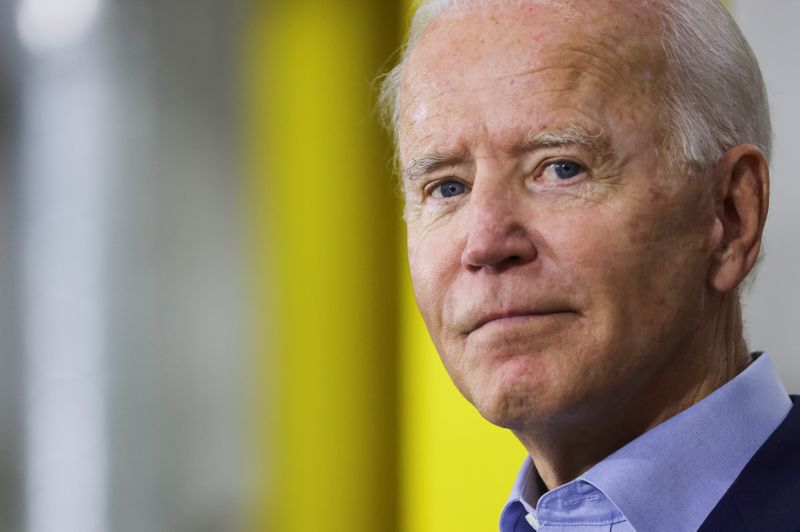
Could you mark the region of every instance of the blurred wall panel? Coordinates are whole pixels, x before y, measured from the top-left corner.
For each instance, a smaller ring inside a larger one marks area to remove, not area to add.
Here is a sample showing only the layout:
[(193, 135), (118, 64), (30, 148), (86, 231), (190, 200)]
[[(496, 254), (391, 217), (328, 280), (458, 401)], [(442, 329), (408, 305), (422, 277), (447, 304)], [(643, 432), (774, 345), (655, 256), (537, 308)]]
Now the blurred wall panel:
[(118, 0), (109, 23), (115, 32), (117, 94), (122, 97), (115, 120), (119, 127), (116, 167), (121, 174), (114, 191), (109, 242), (111, 311), (114, 343), (109, 350), (110, 370), (111, 519), (114, 531), (238, 531), (242, 478), (243, 389), (240, 271), (240, 198), (235, 97), (237, 2), (158, 0)]
[[(19, 314), (13, 296), (2, 300), (0, 315), (22, 316), (23, 356), (2, 357), (0, 491), (20, 492), (11, 463), (22, 461), (25, 479), (25, 527), (9, 526), (29, 532), (238, 531), (242, 493), (243, 395), (241, 326), (239, 180), (235, 109), (237, 2), (129, 0), (58, 0), (47, 8), (47, 2), (23, 0), (2, 5), (18, 30), (2, 34), (23, 43), (25, 49), (14, 48), (13, 71), (3, 59), (0, 104), (5, 112), (7, 87), (18, 106), (19, 124), (11, 135), (4, 119), (2, 153), (19, 152), (19, 171), (1, 175), (0, 294), (14, 293), (14, 260), (6, 259), (15, 240), (20, 243), (22, 261)], [(6, 371), (13, 377), (15, 365), (25, 369), (24, 402), (6, 401)], [(25, 453), (14, 453), (13, 427), (25, 419)], [(3, 354), (15, 348), (12, 332), (2, 338)], [(15, 515), (0, 508), (4, 520)], [(0, 505), (15, 505), (4, 496)]]
[(67, 42), (48, 41), (58, 28), (46, 12), (21, 1), (17, 20), (24, 47), (20, 72), (20, 166), (22, 262), (22, 307), (25, 378), (25, 528), (30, 532), (57, 532), (68, 522), (76, 531), (103, 532), (108, 528), (107, 513), (106, 368), (106, 346), (108, 327), (105, 286), (107, 209), (112, 178), (113, 102), (110, 61), (99, 19), (87, 12), (83, 30)]
[(392, 532), (397, 527), (397, 296), (398, 245), (400, 218), (386, 137), (378, 126), (371, 105), (371, 83), (397, 44), (397, 4), (370, 0), (282, 0), (269, 3), (250, 1), (245, 63), (247, 80), (246, 113), (249, 212), (252, 223), (252, 276), (258, 295), (255, 356), (260, 365), (255, 386), (260, 392), (262, 411), (255, 415), (260, 427), (252, 449), (257, 456), (269, 451), (271, 458), (259, 468), (261, 483), (252, 507), (251, 531), (298, 532), (325, 530), (332, 532)]

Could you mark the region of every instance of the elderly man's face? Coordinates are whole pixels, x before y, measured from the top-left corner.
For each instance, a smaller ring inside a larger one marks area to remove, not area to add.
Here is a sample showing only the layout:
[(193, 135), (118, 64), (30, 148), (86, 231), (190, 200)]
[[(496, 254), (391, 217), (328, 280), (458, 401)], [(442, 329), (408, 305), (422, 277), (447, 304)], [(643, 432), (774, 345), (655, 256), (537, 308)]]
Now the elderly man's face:
[(578, 14), (537, 3), (497, 5), (446, 14), (427, 28), (408, 61), (401, 90), (400, 155), (405, 171), (409, 260), (417, 302), (448, 372), (462, 392), (489, 421), (514, 429), (585, 415), (638, 396), (658, 381), (680, 372), (678, 354), (689, 346), (707, 298), (708, 265), (712, 253), (713, 199), (705, 180), (668, 172), (656, 104), (665, 71), (654, 22), (646, 17), (609, 11), (620, 2), (584, 2), (590, 12)]

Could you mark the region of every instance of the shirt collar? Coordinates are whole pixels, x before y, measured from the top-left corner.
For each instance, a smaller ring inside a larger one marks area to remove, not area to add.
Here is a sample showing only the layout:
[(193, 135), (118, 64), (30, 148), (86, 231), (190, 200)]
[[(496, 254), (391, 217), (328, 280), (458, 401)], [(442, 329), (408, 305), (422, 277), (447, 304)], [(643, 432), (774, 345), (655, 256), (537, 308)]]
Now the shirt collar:
[[(636, 530), (675, 530), (678, 523), (680, 529), (696, 531), (758, 449), (783, 420), (791, 408), (791, 402), (767, 354), (760, 356), (735, 378), (696, 404), (637, 438), (596, 465), (579, 478), (565, 486), (591, 484), (610, 500)], [(519, 473), (503, 515), (531, 511), (530, 503), (539, 499), (534, 466), (529, 456)]]

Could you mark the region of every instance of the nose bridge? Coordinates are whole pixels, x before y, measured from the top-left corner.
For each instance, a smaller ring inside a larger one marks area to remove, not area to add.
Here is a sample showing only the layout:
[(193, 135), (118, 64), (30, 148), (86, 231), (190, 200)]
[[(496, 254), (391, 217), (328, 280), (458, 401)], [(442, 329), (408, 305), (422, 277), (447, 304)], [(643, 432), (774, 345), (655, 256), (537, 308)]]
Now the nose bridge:
[(503, 232), (503, 227), (513, 223), (513, 219), (516, 210), (514, 204), (515, 200), (514, 193), (510, 184), (499, 179), (476, 179), (470, 199), (469, 233), (478, 236), (483, 233)]
[(525, 263), (536, 257), (536, 249), (527, 230), (522, 207), (524, 200), (522, 193), (513, 186), (514, 180), (485, 175), (476, 177), (469, 199), (469, 213), (466, 230), (467, 237), (462, 257), (462, 263), (469, 268), (495, 268), (504, 267), (513, 263)]

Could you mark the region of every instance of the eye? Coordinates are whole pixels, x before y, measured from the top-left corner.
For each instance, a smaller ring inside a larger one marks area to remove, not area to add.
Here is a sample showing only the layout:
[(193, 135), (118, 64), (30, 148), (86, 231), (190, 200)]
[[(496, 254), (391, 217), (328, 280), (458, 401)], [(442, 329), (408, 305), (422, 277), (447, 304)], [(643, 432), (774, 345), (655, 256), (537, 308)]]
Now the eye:
[(436, 186), (434, 190), (434, 195), (440, 196), (444, 198), (449, 198), (462, 194), (467, 190), (464, 184), (458, 181), (450, 180), (441, 183)]
[(568, 160), (559, 160), (548, 164), (543, 170), (542, 179), (550, 181), (566, 181), (574, 178), (582, 174), (586, 171), (585, 167), (579, 163)]

